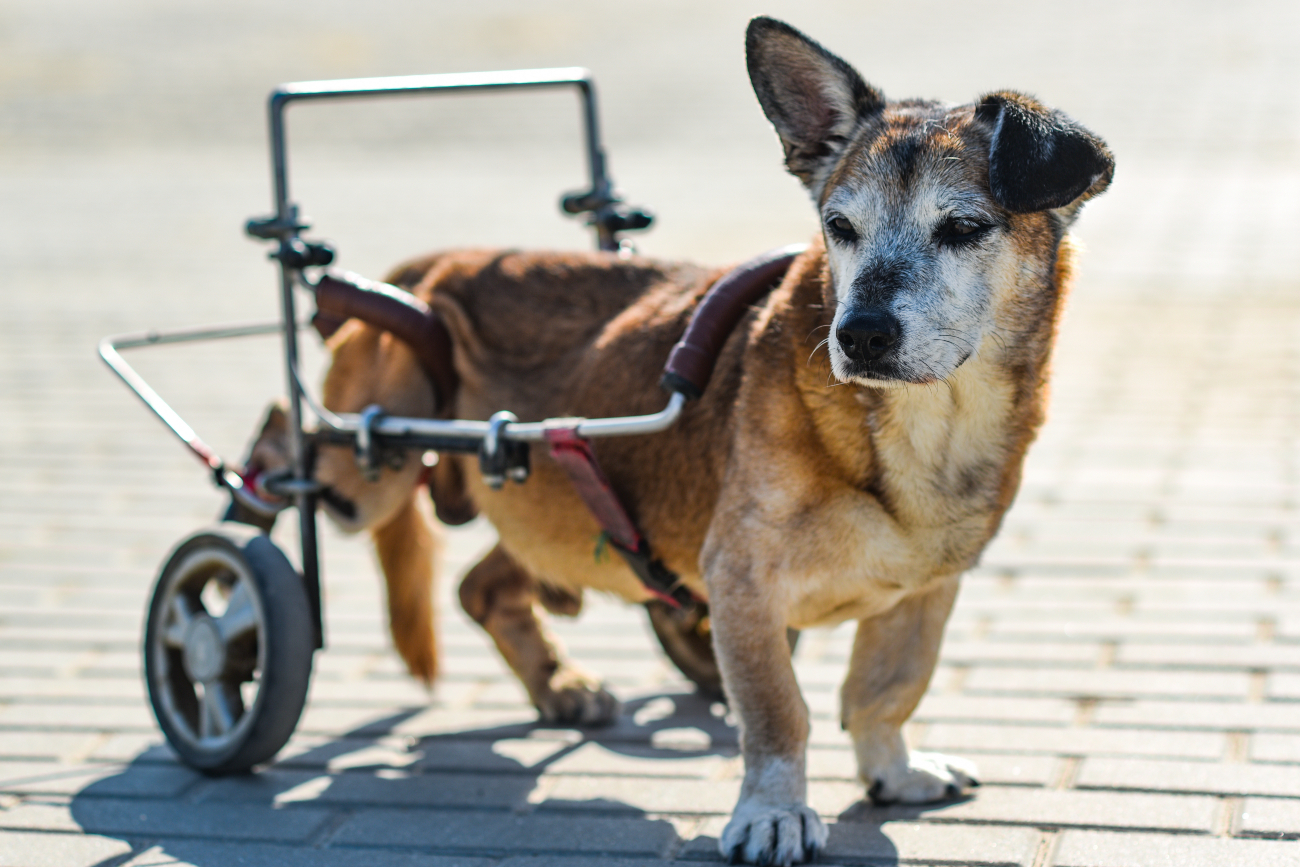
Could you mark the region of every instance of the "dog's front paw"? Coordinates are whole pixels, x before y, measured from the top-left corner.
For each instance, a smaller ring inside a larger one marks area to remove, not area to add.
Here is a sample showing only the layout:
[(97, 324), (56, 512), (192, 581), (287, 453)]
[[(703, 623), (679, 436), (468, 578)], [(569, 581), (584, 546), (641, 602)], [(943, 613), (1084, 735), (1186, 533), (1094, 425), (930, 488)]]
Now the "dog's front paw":
[(599, 681), (581, 670), (568, 666), (561, 666), (550, 679), (545, 690), (535, 697), (535, 703), (543, 721), (550, 723), (595, 726), (607, 725), (615, 719), (619, 711), (619, 702)]
[(739, 804), (719, 840), (719, 849), (723, 857), (734, 863), (741, 862), (782, 867), (814, 860), (827, 843), (828, 831), (816, 813), (804, 804), (776, 806), (752, 802)]
[(891, 765), (873, 779), (865, 781), (869, 784), (868, 796), (876, 804), (904, 803), (921, 804), (956, 797), (969, 788), (979, 786), (977, 767), (970, 761), (937, 753), (910, 751), (904, 761)]

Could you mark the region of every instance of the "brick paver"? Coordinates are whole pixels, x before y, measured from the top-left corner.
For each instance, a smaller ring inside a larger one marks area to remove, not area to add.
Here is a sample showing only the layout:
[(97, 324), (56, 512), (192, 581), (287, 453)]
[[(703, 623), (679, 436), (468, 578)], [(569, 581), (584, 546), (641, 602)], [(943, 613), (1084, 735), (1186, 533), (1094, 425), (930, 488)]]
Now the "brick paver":
[[(328, 649), (318, 655), (309, 706), (293, 739), (271, 767), (251, 778), (211, 780), (178, 765), (162, 742), (142, 696), (138, 642), (147, 589), (166, 550), (221, 507), (196, 466), (100, 367), (92, 346), (105, 333), (273, 316), (273, 274), (238, 226), (268, 206), (261, 100), (275, 82), (307, 78), (586, 64), (598, 74), (613, 173), (634, 200), (660, 212), (644, 252), (721, 263), (809, 236), (814, 220), (747, 88), (741, 46), (747, 4), (431, 4), (208, 4), (12, 0), (0, 13), (0, 525), (0, 867), (287, 865), (441, 867), (608, 867), (710, 861), (739, 781), (735, 730), (660, 658), (637, 610), (593, 599), (580, 621), (557, 625), (574, 656), (607, 678), (627, 703), (619, 723), (599, 732), (538, 728), (517, 684), (453, 600), (454, 580), (492, 541), (482, 525), (451, 531), (441, 591), (445, 674), (431, 694), (409, 681), (387, 643), (372, 559), (362, 542), (325, 530)], [(767, 7), (841, 52), (888, 93), (968, 100), (983, 90), (1017, 85), (1069, 110), (1111, 141), (1120, 165), (1114, 189), (1086, 209), (1077, 232), (1087, 247), (1059, 344), (1052, 411), (1001, 534), (964, 584), (933, 685), (908, 729), (912, 742), (978, 760), (985, 784), (971, 800), (919, 809), (866, 807), (836, 710), (850, 630), (808, 632), (795, 659), (813, 716), (810, 798), (833, 825), (826, 863), (1099, 867), (1300, 864), (1300, 244), (1299, 5), (1265, 0), (1197, 7), (1113, 0), (1067, 7), (1017, 1), (998, 5), (777, 3)], [(293, 110), (296, 193), (352, 269), (372, 274), (427, 248), (467, 243), (586, 246), (581, 230), (555, 213), (555, 196), (582, 181), (569, 95)], [(237, 455), (263, 403), (283, 390), (274, 340), (136, 354), (141, 369), (222, 452)]]

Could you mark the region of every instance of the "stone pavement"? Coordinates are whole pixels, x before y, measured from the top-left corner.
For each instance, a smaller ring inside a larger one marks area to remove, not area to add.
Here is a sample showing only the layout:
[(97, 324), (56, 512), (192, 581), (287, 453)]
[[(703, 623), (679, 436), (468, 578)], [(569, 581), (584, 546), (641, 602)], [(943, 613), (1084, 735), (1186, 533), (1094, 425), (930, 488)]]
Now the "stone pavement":
[[(788, 19), (844, 55), (889, 93), (961, 99), (1008, 85), (1035, 91), (1104, 134), (1119, 156), (1117, 184), (1079, 223), (1087, 251), (1062, 334), (1051, 414), (1003, 532), (963, 587), (933, 685), (909, 729), (912, 743), (977, 759), (985, 784), (972, 799), (920, 809), (866, 807), (834, 714), (851, 632), (808, 632), (795, 662), (813, 713), (811, 802), (833, 825), (826, 863), (1091, 867), (1300, 864), (1300, 243), (1299, 6), (1263, 0), (1226, 4), (896, 4), (666, 4), (488, 3), (453, 12), (447, 4), (233, 1), (203, 7), (156, 0), (10, 0), (0, 13), (0, 563), (0, 865), (449, 865), (648, 864), (709, 861), (737, 789), (736, 738), (721, 709), (694, 697), (658, 654), (637, 610), (595, 599), (579, 621), (556, 626), (574, 656), (609, 679), (627, 703), (620, 723), (602, 732), (541, 728), (491, 647), (451, 602), (456, 577), (492, 539), (481, 525), (450, 532), (441, 597), (445, 674), (431, 695), (409, 682), (386, 643), (372, 559), (361, 542), (326, 531), (327, 641), (298, 733), (272, 766), (249, 778), (207, 779), (178, 765), (159, 737), (140, 685), (139, 629), (150, 581), (169, 547), (220, 509), (200, 470), (94, 359), (94, 340), (111, 332), (273, 315), (273, 274), (238, 225), (267, 206), (261, 100), (275, 82), (306, 78), (582, 64), (598, 74), (614, 177), (661, 218), (644, 251), (722, 263), (809, 235), (814, 222), (747, 90), (740, 42), (746, 17), (761, 10)], [(374, 274), (415, 251), (446, 244), (585, 245), (579, 229), (554, 214), (555, 195), (581, 182), (568, 96), (301, 110), (292, 126), (297, 194), (354, 269)], [(283, 389), (273, 340), (136, 354), (143, 372), (224, 453), (238, 454), (261, 405)]]

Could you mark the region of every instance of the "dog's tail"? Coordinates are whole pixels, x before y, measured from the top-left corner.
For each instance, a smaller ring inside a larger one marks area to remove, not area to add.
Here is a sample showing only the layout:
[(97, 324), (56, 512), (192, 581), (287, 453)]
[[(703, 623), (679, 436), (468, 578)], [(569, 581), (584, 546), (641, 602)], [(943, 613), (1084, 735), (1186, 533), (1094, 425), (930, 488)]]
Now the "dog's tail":
[(390, 631), (396, 648), (412, 676), (430, 686), (438, 673), (438, 654), (435, 629), (435, 572), (441, 541), (429, 511), (427, 496), (422, 486), (414, 489), (405, 502), (387, 522), (369, 529), (386, 584)]

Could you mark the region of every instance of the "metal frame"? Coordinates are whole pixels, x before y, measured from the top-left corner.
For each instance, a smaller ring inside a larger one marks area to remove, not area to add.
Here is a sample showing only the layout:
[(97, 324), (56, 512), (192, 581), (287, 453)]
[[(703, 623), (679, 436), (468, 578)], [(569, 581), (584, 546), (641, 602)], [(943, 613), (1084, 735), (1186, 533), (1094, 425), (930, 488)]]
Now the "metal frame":
[(248, 488), (239, 474), (227, 468), (223, 459), (205, 442), (194, 431), (120, 355), (119, 350), (179, 343), (198, 342), (282, 333), (285, 328), (281, 321), (272, 321), (201, 328), (180, 329), (164, 332), (153, 331), (105, 337), (99, 342), (98, 351), (102, 359), (144, 403), (212, 472), (215, 483), (227, 489), (240, 504), (261, 515), (272, 516), (281, 511), (281, 507), (264, 501)]
[[(280, 321), (108, 336), (99, 342), (99, 356), (168, 428), (208, 467), (216, 484), (229, 491), (235, 502), (262, 517), (272, 518), (285, 507), (262, 500), (128, 364), (119, 351), (149, 346), (282, 333), (286, 372), (293, 477), (267, 481), (267, 489), (292, 501), (299, 515), (302, 577), (315, 621), (316, 647), (323, 647), (318, 550), (315, 517), (318, 486), (311, 477), (315, 440), (358, 445), (358, 459), (372, 460), (374, 447), (479, 452), (486, 474), (488, 459), (495, 458), (503, 441), (523, 448), (523, 462), (501, 464), (498, 479), (524, 480), (527, 474), (526, 443), (545, 441), (548, 429), (567, 428), (584, 437), (643, 435), (664, 430), (676, 421), (686, 400), (674, 392), (664, 410), (651, 415), (600, 419), (556, 419), (522, 424), (503, 411), (488, 421), (440, 420), (386, 416), (375, 407), (358, 414), (332, 414), (311, 397), (299, 375), (295, 287), (313, 288), (303, 274), (305, 268), (329, 264), (334, 254), (326, 245), (302, 241), (299, 233), (310, 227), (300, 219), (298, 206), (290, 199), (285, 111), (293, 102), (385, 96), (447, 93), (459, 91), (575, 87), (581, 97), (590, 190), (563, 196), (560, 207), (569, 214), (588, 213), (599, 250), (620, 251), (620, 232), (647, 228), (653, 219), (643, 211), (622, 206), (609, 177), (599, 131), (594, 84), (588, 70), (567, 68), (302, 82), (282, 85), (271, 93), (268, 103), (275, 214), (247, 222), (249, 235), (278, 243), (271, 257), (279, 261), (281, 316)], [(306, 402), (322, 425), (314, 434), (303, 429), (302, 403)]]

